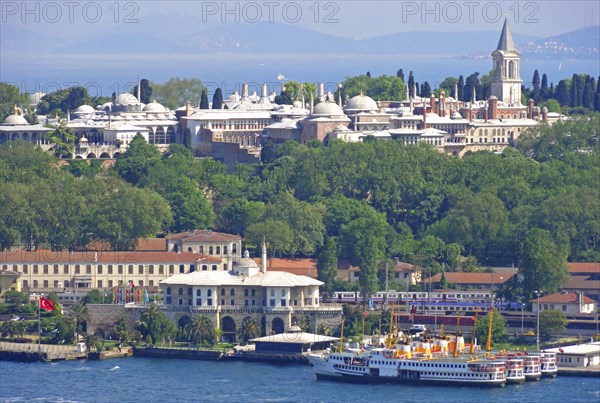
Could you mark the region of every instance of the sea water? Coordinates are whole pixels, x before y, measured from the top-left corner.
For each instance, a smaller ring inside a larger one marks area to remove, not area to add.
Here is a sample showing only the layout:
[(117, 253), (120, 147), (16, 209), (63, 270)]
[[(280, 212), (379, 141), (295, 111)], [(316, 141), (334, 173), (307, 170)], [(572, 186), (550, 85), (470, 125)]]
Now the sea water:
[(52, 363), (29, 363), (0, 362), (0, 402), (417, 402), (421, 403), (440, 402), (484, 402), (521, 403), (540, 402), (549, 403), (600, 402), (600, 378), (562, 377), (543, 379), (538, 382), (527, 382), (522, 385), (508, 385), (502, 388), (484, 388), (441, 386), (380, 385), (350, 384), (316, 380), (311, 367), (292, 365), (283, 366), (243, 362), (217, 362), (171, 359), (139, 358), (135, 357), (98, 361), (64, 361)]

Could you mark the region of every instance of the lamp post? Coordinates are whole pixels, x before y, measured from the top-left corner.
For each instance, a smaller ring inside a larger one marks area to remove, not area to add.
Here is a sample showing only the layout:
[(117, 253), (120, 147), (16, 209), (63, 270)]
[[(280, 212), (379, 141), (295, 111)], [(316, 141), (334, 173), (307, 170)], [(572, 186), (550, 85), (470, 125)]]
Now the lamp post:
[(542, 292), (537, 290), (533, 292), (536, 294), (537, 300), (537, 323), (536, 328), (537, 326), (536, 333), (536, 343), (537, 351), (541, 350), (540, 349), (540, 345), (539, 328), (539, 320), (540, 308), (539, 299)]
[(521, 314), (522, 312), (521, 319), (521, 336), (523, 335), (524, 331), (524, 309), (525, 303), (522, 303)]

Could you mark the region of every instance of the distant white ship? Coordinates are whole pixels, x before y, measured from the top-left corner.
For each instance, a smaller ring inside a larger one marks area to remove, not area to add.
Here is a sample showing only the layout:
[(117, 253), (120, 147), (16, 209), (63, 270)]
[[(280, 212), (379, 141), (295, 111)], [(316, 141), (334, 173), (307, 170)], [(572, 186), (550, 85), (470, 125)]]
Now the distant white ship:
[(286, 79), (284, 75), (282, 74), (278, 74), (277, 76), (277, 80), (279, 81), (284, 80)]

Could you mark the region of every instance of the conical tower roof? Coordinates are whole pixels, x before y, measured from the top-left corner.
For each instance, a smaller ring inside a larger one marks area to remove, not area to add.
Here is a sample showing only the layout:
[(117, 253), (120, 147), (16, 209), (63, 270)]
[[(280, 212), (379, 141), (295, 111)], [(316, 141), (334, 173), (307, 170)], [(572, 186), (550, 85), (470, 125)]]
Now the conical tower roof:
[(516, 47), (514, 43), (510, 29), (508, 23), (508, 18), (505, 18), (505, 20), (499, 41), (497, 46), (497, 50), (505, 51), (517, 51)]

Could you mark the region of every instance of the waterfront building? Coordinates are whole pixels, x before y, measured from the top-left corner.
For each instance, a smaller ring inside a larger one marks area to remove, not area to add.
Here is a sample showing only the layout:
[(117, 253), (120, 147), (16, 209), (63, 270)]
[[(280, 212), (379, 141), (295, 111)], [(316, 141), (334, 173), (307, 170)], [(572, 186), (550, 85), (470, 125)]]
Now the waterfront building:
[(546, 310), (557, 310), (561, 311), (565, 314), (591, 314), (596, 312), (596, 305), (595, 301), (579, 292), (573, 293), (556, 293), (540, 297), (539, 300), (536, 298), (531, 300), (532, 310), (534, 313), (538, 313), (538, 300), (539, 302), (539, 312), (542, 312)]
[(171, 234), (166, 237), (166, 250), (174, 252), (193, 252), (203, 254), (221, 259), (224, 270), (229, 270), (234, 262), (240, 261), (242, 250), (241, 245), (242, 239), (239, 235), (235, 235), (207, 230), (193, 230), (179, 233)]
[(590, 343), (557, 347), (546, 349), (543, 351), (556, 353), (557, 359), (557, 366), (562, 367), (591, 367), (600, 365), (600, 342), (590, 342)]
[(319, 301), (319, 286), (324, 283), (310, 277), (284, 272), (268, 271), (266, 263), (266, 249), (263, 244), (262, 265), (259, 267), (246, 251), (243, 258), (234, 264), (230, 270), (212, 271), (198, 271), (174, 275), (160, 282), (164, 305), (162, 309), (172, 320), (179, 324), (189, 321), (192, 316), (203, 315), (209, 318), (213, 324), (221, 329), (224, 341), (234, 342), (239, 340), (239, 332), (247, 321), (253, 321), (259, 326), (263, 335), (284, 333), (291, 325), (302, 325), (305, 330), (316, 332), (320, 326), (339, 326), (342, 311), (340, 306), (321, 307)]
[(138, 287), (147, 287), (152, 290), (157, 288), (160, 281), (175, 274), (192, 272), (198, 270), (223, 271), (223, 263), (220, 258), (192, 252), (184, 252), (104, 251), (97, 251), (80, 252), (39, 250), (33, 251), (16, 250), (0, 252), (0, 269), (19, 273), (21, 290), (28, 292), (63, 292), (70, 291), (87, 292), (92, 289), (107, 290), (132, 284)]
[(569, 262), (568, 264), (569, 278), (564, 286), (562, 286), (560, 290), (572, 293), (579, 291), (583, 292), (585, 296), (592, 298), (597, 302), (600, 302), (600, 262)]
[[(512, 278), (512, 276), (485, 272), (445, 272), (444, 274), (447, 282), (456, 285), (458, 289), (469, 290), (484, 290), (493, 291), (504, 284)], [(439, 273), (423, 280), (424, 284), (434, 284), (441, 281), (441, 273)]]
[(4, 296), (7, 291), (14, 291), (21, 292), (21, 284), (19, 280), (21, 275), (19, 272), (5, 269), (1, 269), (0, 272), (0, 301), (4, 302)]

